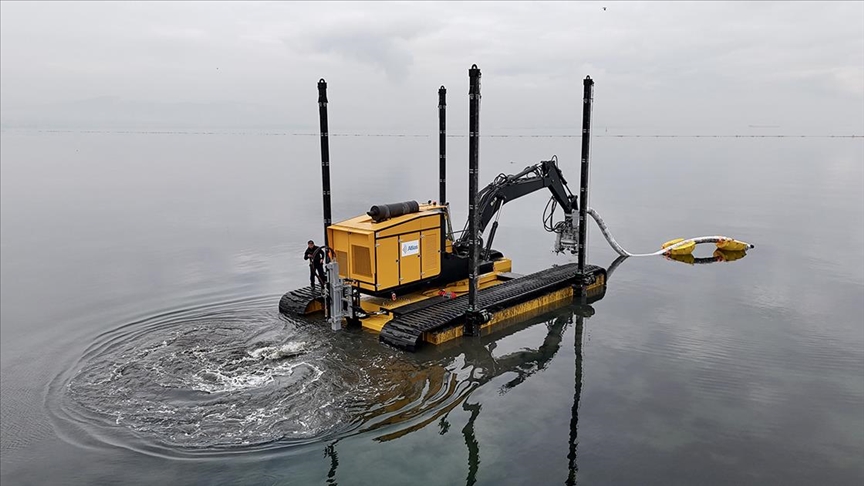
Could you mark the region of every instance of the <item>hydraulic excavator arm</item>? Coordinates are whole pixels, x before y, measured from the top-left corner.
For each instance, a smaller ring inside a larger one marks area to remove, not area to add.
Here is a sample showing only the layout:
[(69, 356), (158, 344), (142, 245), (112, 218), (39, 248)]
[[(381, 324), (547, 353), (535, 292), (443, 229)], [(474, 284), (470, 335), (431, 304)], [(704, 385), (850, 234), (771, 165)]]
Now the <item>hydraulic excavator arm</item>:
[[(557, 165), (557, 157), (528, 167), (514, 175), (500, 174), (478, 194), (479, 203), (478, 207), (479, 217), (478, 234), (482, 235), (491, 221), (506, 203), (545, 188), (549, 189), (556, 204), (564, 210), (565, 219), (553, 226), (549, 225), (547, 230), (557, 233), (555, 252), (568, 250), (575, 254), (576, 248), (576, 229), (573, 224), (572, 214), (578, 209), (576, 196), (571, 193), (561, 171)], [(489, 254), (498, 224), (497, 219), (491, 227), (484, 251), (484, 256)], [(454, 245), (460, 251), (468, 251), (468, 231), (463, 231), (461, 236)]]

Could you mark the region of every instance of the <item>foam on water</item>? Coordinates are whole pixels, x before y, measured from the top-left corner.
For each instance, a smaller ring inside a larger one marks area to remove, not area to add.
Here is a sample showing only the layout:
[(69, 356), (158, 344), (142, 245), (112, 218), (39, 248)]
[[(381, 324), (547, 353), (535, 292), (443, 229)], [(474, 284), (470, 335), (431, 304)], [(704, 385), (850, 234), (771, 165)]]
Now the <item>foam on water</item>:
[(292, 357), (300, 354), (304, 352), (305, 342), (292, 342), (277, 347), (273, 346), (264, 347), (252, 350), (248, 354), (254, 358), (266, 359), (271, 360), (275, 360)]
[[(412, 358), (382, 346), (364, 346), (358, 356), (352, 334), (335, 334), (319, 323), (296, 323), (276, 313), (270, 298), (256, 301), (170, 312), (121, 326), (99, 337), (71, 370), (54, 378), (47, 402), (60, 429), (73, 427), (102, 442), (166, 455), (280, 448), (330, 440), (346, 434), (397, 426), (400, 422), (415, 421), (458, 400), (464, 389), (451, 383), (460, 366), (420, 364)], [(68, 439), (81, 434), (61, 434)]]
[(325, 437), (351, 424), (344, 413), (343, 400), (332, 398), (345, 396), (335, 370), (329, 370), (325, 357), (326, 344), (310, 345), (305, 341), (292, 339), (297, 332), (294, 324), (271, 313), (238, 305), (233, 307), (179, 311), (122, 326), (100, 337), (82, 358), (70, 376), (59, 376), (51, 390), (50, 406), (59, 418), (71, 419), (98, 435), (133, 430), (138, 439), (167, 448), (208, 449)]

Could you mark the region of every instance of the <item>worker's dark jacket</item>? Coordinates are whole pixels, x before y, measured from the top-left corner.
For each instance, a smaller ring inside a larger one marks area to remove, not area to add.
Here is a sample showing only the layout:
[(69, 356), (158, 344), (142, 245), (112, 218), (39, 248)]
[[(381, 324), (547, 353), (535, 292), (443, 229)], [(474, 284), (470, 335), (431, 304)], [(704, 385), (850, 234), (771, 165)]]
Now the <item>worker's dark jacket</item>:
[[(319, 251), (313, 263), (315, 267), (323, 267), (324, 253), (323, 251)], [(304, 260), (308, 260), (312, 258), (315, 253), (320, 247), (314, 246), (311, 248), (307, 248), (304, 254)]]

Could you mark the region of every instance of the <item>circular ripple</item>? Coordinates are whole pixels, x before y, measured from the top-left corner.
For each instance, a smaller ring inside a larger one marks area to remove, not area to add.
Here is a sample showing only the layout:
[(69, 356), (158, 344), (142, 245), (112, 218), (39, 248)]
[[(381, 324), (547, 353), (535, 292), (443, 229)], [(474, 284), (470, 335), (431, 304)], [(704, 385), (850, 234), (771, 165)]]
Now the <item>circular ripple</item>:
[(374, 430), (386, 434), (418, 422), (455, 403), (468, 390), (456, 377), (462, 364), (421, 363), (413, 357), (387, 349), (362, 332), (336, 332), (317, 322), (294, 322), (275, 312), (272, 298), (261, 298), (220, 305), (169, 312), (121, 326), (98, 337), (74, 367), (52, 381), (47, 404), (61, 427), (73, 426), (78, 431), (66, 437), (85, 435), (98, 441), (164, 455), (254, 451), (327, 441), (349, 434)]

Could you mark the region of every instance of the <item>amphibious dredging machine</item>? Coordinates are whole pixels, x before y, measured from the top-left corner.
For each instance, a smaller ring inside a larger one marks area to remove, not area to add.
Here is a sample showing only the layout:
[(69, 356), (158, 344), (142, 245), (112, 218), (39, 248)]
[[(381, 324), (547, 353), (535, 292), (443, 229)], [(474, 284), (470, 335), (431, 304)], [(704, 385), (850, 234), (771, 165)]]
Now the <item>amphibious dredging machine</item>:
[[(331, 218), (327, 102), (326, 80), (318, 81), (325, 243), (319, 250), (326, 254), (326, 285), (322, 292), (306, 287), (286, 293), (280, 300), (279, 311), (287, 315), (325, 314), (333, 326), (356, 325), (378, 333), (382, 342), (411, 352), (422, 343), (438, 344), (464, 336), (476, 336), (573, 302), (589, 304), (603, 297), (606, 289), (606, 269), (586, 264), (586, 220), (591, 110), (594, 83), (589, 76), (584, 79), (580, 188), (578, 197), (571, 192), (555, 157), (530, 166), (515, 175), (500, 175), (483, 189), (478, 191), (480, 71), (475, 64), (469, 71), (469, 216), (463, 230), (453, 232), (446, 196), (446, 88), (439, 88), (439, 200), (420, 203), (413, 201), (372, 206), (368, 213), (332, 224)], [(545, 188), (551, 192), (548, 217), (544, 215), (544, 227), (555, 235), (554, 251), (577, 255), (577, 262), (559, 265), (528, 275), (513, 274), (511, 260), (492, 247), (498, 223), (494, 220), (504, 204)], [(556, 205), (563, 209), (563, 221), (552, 222)], [(488, 226), (488, 237), (482, 238)]]

